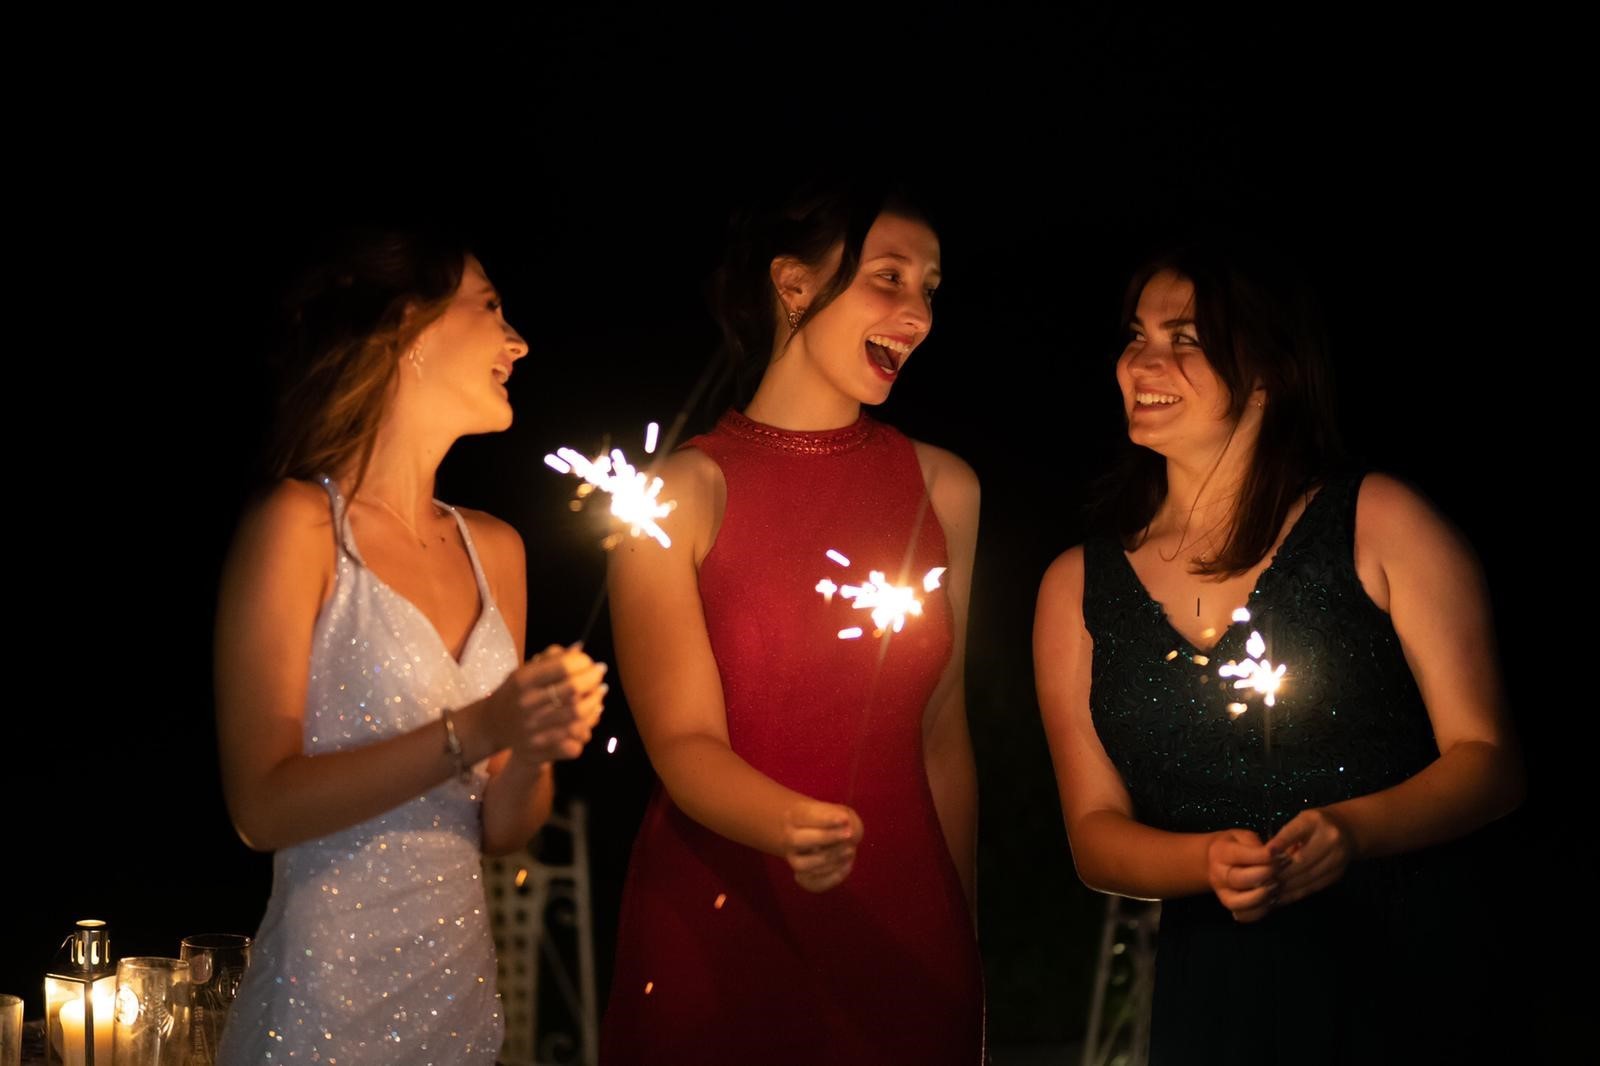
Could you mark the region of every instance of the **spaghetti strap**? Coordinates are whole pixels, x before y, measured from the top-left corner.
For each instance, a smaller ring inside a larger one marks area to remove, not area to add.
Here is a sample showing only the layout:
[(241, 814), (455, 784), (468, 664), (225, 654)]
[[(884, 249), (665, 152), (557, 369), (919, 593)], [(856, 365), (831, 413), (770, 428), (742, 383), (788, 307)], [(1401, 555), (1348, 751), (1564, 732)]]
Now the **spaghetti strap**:
[(434, 499), (435, 504), (449, 512), (454, 518), (460, 531), (477, 583), (482, 606), (485, 610), (495, 604), (467, 522), (455, 507)]
[(326, 475), (317, 478), (329, 494), (333, 520), (335, 545), (337, 550), (349, 556), (355, 563), (364, 568), (366, 564), (356, 547), (349, 525), (348, 507), (335, 481)]

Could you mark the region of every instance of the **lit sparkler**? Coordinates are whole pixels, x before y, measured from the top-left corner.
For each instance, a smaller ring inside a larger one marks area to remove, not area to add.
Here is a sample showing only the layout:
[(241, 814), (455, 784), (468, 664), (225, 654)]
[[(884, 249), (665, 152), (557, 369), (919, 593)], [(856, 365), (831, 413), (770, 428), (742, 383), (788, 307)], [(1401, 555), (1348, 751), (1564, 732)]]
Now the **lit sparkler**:
[[(874, 636), (882, 636), (886, 631), (901, 632), (907, 618), (921, 616), (922, 602), (914, 586), (900, 586), (889, 583), (884, 572), (873, 570), (863, 585), (839, 585), (825, 577), (814, 588), (830, 604), (834, 593), (851, 602), (855, 609), (869, 610), (874, 624)], [(946, 567), (935, 567), (927, 572), (922, 579), (922, 592), (930, 593), (940, 587)], [(850, 566), (849, 558), (830, 548), (826, 553), (829, 559), (842, 567)], [(864, 634), (859, 626), (838, 631), (838, 639), (856, 639)]]
[[(591, 459), (571, 448), (564, 447), (545, 457), (545, 464), (562, 474), (572, 473), (585, 482), (579, 488), (579, 496), (585, 496), (597, 489), (611, 496), (610, 513), (628, 526), (632, 535), (648, 534), (664, 547), (670, 547), (671, 539), (658, 523), (676, 508), (676, 500), (660, 500), (663, 481), (635, 468), (619, 448)], [(646, 451), (653, 452), (659, 427), (652, 422), (647, 432)]]
[(1286, 670), (1285, 664), (1280, 663), (1275, 666), (1265, 656), (1265, 643), (1258, 632), (1252, 631), (1245, 647), (1250, 657), (1240, 663), (1228, 662), (1219, 667), (1219, 676), (1234, 679), (1234, 689), (1251, 689), (1264, 697), (1263, 703), (1268, 707), (1275, 706), (1275, 696), (1279, 689)]

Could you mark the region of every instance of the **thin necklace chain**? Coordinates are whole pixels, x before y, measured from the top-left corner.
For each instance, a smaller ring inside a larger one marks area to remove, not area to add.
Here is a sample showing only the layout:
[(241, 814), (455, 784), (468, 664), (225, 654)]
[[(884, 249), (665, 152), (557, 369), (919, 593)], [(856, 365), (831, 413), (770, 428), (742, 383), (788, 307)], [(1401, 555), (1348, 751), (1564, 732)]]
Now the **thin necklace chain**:
[[(377, 503), (392, 515), (417, 539), (420, 546), (427, 548), (427, 542), (412, 523), (407, 520), (400, 512), (381, 497), (370, 496), (361, 498)], [(437, 504), (433, 504), (435, 518), (442, 514)]]

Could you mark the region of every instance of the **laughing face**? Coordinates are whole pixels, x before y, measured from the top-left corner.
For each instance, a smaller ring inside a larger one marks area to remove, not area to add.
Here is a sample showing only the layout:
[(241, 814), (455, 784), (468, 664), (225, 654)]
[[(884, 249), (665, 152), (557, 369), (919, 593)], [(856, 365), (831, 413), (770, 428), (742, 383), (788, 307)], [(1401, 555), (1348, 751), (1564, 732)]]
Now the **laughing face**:
[(463, 432), (485, 432), (508, 428), (512, 417), (507, 385), (516, 361), (528, 352), (527, 344), (505, 320), (501, 300), (477, 258), (467, 256), (460, 285), (445, 313), (423, 332), (418, 350), (421, 362), (420, 371), (402, 364), (402, 375), (415, 374), (417, 382), (442, 399), (445, 392), (458, 405), (468, 423)]
[(1176, 451), (1215, 449), (1225, 444), (1234, 428), (1231, 393), (1209, 362), (1199, 340), (1194, 311), (1194, 289), (1190, 280), (1166, 270), (1151, 278), (1140, 295), (1133, 320), (1128, 324), (1132, 336), (1116, 365), (1131, 441), (1170, 457)]
[[(932, 296), (940, 281), (939, 242), (926, 223), (890, 214), (879, 215), (864, 240), (858, 271), (847, 289), (804, 324), (793, 345), (834, 390), (861, 404), (883, 403), (908, 358), (929, 333), (932, 322)], [(839, 263), (837, 252), (823, 268), (824, 274)]]

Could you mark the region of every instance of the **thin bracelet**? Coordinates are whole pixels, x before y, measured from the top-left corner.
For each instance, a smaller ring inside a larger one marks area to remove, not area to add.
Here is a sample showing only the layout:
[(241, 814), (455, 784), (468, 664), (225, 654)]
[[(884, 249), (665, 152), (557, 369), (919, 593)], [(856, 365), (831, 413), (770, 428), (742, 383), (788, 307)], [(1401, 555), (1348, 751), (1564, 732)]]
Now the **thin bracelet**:
[(441, 709), (441, 718), (444, 724), (446, 736), (445, 751), (454, 761), (457, 777), (464, 783), (470, 783), (472, 776), (464, 758), (464, 750), (456, 731), (451, 709), (447, 707)]

